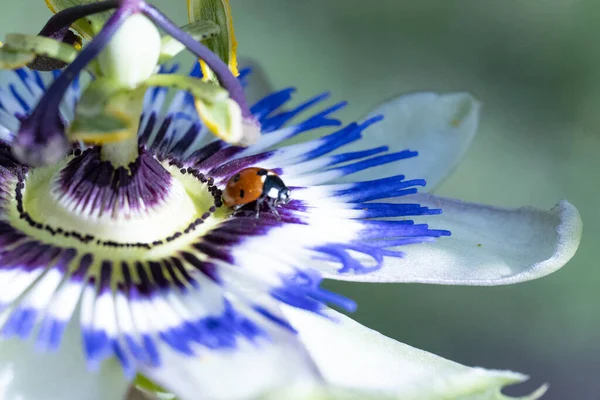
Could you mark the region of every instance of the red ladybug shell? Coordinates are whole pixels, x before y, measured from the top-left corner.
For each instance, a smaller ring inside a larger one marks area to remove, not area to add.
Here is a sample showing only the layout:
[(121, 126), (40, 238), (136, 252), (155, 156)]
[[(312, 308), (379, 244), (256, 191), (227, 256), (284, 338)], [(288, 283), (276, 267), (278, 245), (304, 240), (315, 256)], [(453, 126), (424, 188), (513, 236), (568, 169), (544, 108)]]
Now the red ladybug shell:
[(223, 199), (226, 206), (231, 207), (247, 204), (257, 200), (263, 195), (264, 183), (266, 180), (268, 175), (274, 175), (273, 172), (260, 168), (253, 167), (251, 168), (247, 168), (234, 175), (228, 182), (223, 192)]

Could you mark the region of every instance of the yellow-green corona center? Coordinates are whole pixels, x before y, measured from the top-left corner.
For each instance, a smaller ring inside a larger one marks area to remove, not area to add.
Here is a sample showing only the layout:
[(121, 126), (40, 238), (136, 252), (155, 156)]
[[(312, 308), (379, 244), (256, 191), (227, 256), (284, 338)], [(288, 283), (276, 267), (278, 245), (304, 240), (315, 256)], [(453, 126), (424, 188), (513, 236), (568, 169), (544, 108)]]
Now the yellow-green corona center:
[(88, 149), (82, 153), (78, 151), (57, 165), (28, 171), (22, 182), (17, 183), (16, 206), (9, 209), (12, 224), (26, 233), (51, 244), (102, 251), (111, 250), (111, 255), (127, 258), (157, 258), (173, 252), (203, 235), (229, 216), (229, 211), (221, 207), (219, 190), (203, 176), (166, 161), (160, 163), (145, 151), (129, 168), (113, 167), (108, 161), (102, 161), (99, 149)]
[(190, 216), (197, 215), (199, 207), (206, 206), (201, 196), (192, 196), (192, 191), (188, 192), (180, 181), (173, 180), (168, 194), (159, 204), (149, 205), (143, 205), (138, 208), (133, 208), (128, 204), (116, 205), (111, 212), (103, 212), (92, 204), (66, 194), (58, 188), (59, 171), (48, 168), (33, 172), (25, 188), (24, 199), (24, 206), (35, 220), (44, 220), (48, 225), (61, 226), (65, 229), (77, 230), (83, 234), (93, 235), (99, 239), (120, 242), (128, 242), (133, 240), (141, 242), (152, 242), (160, 239), (164, 234), (181, 230), (189, 223)]

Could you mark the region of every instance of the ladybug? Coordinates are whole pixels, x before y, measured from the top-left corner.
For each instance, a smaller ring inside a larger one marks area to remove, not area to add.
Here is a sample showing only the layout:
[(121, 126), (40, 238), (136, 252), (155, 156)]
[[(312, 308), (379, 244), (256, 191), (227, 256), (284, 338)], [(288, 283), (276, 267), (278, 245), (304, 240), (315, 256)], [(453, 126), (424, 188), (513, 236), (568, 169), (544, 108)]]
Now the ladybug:
[(259, 208), (264, 201), (278, 218), (279, 215), (275, 207), (279, 205), (288, 203), (291, 195), (291, 191), (276, 173), (263, 168), (251, 167), (242, 170), (230, 178), (223, 192), (223, 198), (224, 204), (228, 207), (236, 209), (240, 208), (245, 205), (256, 201), (256, 215), (258, 218)]

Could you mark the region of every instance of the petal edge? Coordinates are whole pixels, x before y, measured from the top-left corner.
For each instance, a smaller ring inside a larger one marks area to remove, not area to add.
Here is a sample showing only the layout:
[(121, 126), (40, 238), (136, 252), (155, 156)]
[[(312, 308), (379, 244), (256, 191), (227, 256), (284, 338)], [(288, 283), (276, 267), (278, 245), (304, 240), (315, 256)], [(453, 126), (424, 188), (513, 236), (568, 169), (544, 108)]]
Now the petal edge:
[(382, 269), (373, 273), (364, 275), (343, 275), (332, 273), (325, 277), (332, 279), (369, 282), (402, 282), (459, 285), (491, 286), (513, 284), (540, 278), (556, 271), (566, 264), (574, 255), (580, 243), (582, 232), (582, 222), (578, 210), (565, 199), (548, 211), (530, 207), (513, 209), (496, 207), (473, 203), (426, 194), (415, 194), (403, 197), (403, 201), (417, 203), (423, 206), (443, 209), (443, 214), (432, 217), (416, 217), (415, 221), (429, 223), (433, 226), (450, 230), (453, 236), (439, 239), (435, 242), (405, 246), (399, 249), (405, 253), (404, 258), (388, 258)]
[(410, 171), (410, 178), (426, 179), (427, 183), (426, 192), (435, 189), (448, 175), (452, 173), (468, 150), (478, 128), (481, 103), (469, 93), (447, 93), (419, 92), (404, 95), (391, 99), (377, 106), (365, 119), (378, 115), (384, 115), (384, 120), (370, 128), (365, 134), (365, 139), (358, 142), (347, 150), (360, 150), (367, 146), (389, 145), (391, 151), (406, 149), (418, 151), (420, 156), (407, 163), (375, 168), (353, 175), (353, 179), (360, 180), (376, 179), (389, 174), (390, 169)]
[[(364, 326), (343, 315), (332, 310), (327, 310), (327, 315), (338, 323), (288, 307), (284, 307), (284, 314), (298, 330), (300, 339), (308, 350), (328, 385), (367, 391), (381, 394), (383, 399), (396, 398), (404, 400), (435, 400), (463, 398), (472, 400), (513, 399), (500, 393), (503, 387), (522, 382), (529, 378), (525, 375), (510, 371), (489, 370), (482, 368), (471, 368), (396, 341)], [(546, 388), (544, 386), (522, 400), (536, 399), (544, 393)]]

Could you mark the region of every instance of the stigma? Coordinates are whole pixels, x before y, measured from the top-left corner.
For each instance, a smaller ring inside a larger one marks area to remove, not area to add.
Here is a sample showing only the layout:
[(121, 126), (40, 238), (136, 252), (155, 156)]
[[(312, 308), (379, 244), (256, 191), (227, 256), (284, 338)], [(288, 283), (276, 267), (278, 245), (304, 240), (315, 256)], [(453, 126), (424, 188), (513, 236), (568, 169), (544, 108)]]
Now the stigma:
[(103, 75), (129, 88), (135, 88), (155, 73), (158, 67), (158, 63), (161, 50), (161, 36), (155, 25), (147, 18), (141, 14), (134, 14), (124, 22), (98, 57), (98, 62)]

